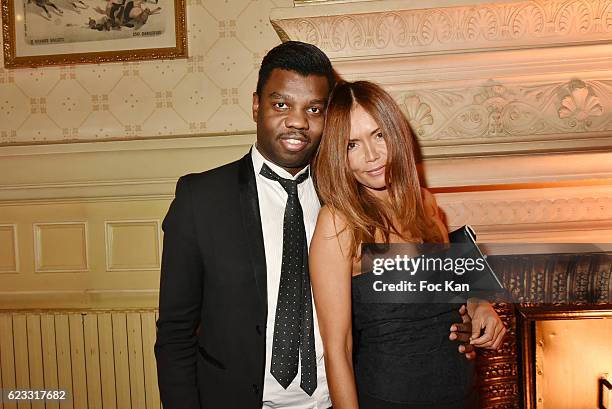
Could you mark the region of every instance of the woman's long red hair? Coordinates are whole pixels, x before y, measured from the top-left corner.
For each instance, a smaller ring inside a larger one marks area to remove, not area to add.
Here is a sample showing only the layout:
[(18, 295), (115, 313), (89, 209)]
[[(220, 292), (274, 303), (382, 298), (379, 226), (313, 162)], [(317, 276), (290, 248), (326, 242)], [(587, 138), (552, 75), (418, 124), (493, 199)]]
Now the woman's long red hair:
[[(389, 242), (390, 235), (394, 233), (406, 240), (421, 239), (426, 242), (443, 242), (441, 234), (433, 222), (425, 214), (414, 152), (412, 133), (408, 122), (393, 98), (379, 86), (368, 81), (340, 82), (330, 95), (327, 111), (325, 128), (318, 151), (313, 161), (313, 177), (321, 201), (333, 211), (342, 215), (351, 238), (350, 256), (354, 257), (359, 254), (358, 248), (362, 243)], [(347, 156), (347, 148), (350, 135), (351, 115), (356, 104), (360, 106), (374, 118), (382, 133), (387, 146), (387, 160), (385, 179), (389, 198), (389, 202), (384, 202), (373, 195), (357, 181), (349, 168)]]

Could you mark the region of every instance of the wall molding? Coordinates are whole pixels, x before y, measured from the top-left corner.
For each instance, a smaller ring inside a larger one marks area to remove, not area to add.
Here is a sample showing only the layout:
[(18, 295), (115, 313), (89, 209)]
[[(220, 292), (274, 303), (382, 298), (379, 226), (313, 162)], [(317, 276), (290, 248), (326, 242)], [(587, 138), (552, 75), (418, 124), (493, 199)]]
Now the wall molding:
[(0, 204), (5, 205), (29, 203), (66, 202), (99, 200), (112, 201), (161, 199), (173, 198), (176, 181), (183, 174), (203, 171), (237, 159), (249, 150), (255, 139), (255, 134), (244, 135), (156, 140), (120, 141), (91, 143), (19, 146), (0, 147)]
[(8, 256), (8, 260), (2, 260), (2, 262), (9, 262), (3, 265), (0, 265), (0, 274), (7, 273), (19, 273), (20, 269), (19, 244), (19, 239), (17, 225), (18, 224), (13, 223), (9, 224), (0, 224), (0, 232), (2, 232), (6, 235), (10, 236), (9, 240), (4, 242), (0, 242), (2, 246), (8, 246), (8, 252), (7, 248), (3, 249), (4, 256)]
[(158, 308), (159, 302), (159, 289), (113, 290), (66, 290), (16, 291), (0, 292), (0, 304), (3, 310), (12, 310), (53, 309), (54, 311), (66, 309), (96, 309), (147, 308)]
[[(176, 180), (183, 174), (203, 171), (237, 159), (248, 151), (255, 139), (254, 135), (217, 138), (204, 138), (173, 140), (86, 143), (74, 145), (21, 146), (0, 148), (0, 206), (17, 206), (28, 204), (88, 202), (96, 201), (167, 200), (173, 199)], [(537, 154), (434, 158), (425, 158), (422, 168), (425, 185), (434, 188), (469, 186), (507, 184), (560, 182), (567, 181), (576, 184), (582, 181), (612, 179), (612, 152), (593, 151), (543, 155)]]

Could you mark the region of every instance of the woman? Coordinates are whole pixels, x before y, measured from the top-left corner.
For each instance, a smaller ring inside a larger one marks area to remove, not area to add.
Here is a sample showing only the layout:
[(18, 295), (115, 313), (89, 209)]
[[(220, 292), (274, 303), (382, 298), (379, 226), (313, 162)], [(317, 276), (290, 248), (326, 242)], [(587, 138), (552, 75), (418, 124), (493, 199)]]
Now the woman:
[[(433, 196), (419, 185), (409, 125), (392, 97), (378, 86), (368, 81), (339, 83), (330, 97), (324, 134), (313, 164), (316, 185), (323, 204), (309, 251), (310, 271), (320, 330), (324, 344), (327, 377), (334, 409), (357, 408), (447, 408), (476, 407), (476, 397), (473, 379), (473, 364), (459, 354), (448, 336), (449, 327), (460, 319), (457, 306), (452, 304), (403, 304), (367, 303), (358, 297), (366, 275), (360, 275), (360, 245), (364, 243), (447, 242), (448, 237)], [(498, 349), (506, 330), (493, 309), (487, 302), (468, 302), (468, 312), (477, 331), (484, 329), (485, 335), (473, 337), (471, 343), (480, 347)]]

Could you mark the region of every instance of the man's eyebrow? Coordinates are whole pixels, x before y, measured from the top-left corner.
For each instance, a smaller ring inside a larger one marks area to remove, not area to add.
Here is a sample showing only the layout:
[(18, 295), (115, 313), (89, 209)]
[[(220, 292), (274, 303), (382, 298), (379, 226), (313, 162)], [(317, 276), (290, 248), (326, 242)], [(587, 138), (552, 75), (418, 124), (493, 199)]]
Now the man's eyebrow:
[(310, 104), (317, 104), (326, 105), (326, 104), (328, 100), (326, 99), (315, 99), (310, 101)]
[(291, 99), (289, 96), (280, 94), (281, 93), (275, 92), (271, 92), (269, 95), (269, 97), (276, 99)]

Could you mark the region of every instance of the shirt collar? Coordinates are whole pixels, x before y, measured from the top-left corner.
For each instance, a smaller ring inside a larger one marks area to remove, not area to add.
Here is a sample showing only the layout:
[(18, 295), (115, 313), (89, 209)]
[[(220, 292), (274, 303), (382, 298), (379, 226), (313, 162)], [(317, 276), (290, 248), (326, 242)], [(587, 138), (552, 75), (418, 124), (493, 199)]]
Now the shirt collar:
[(294, 176), (281, 167), (274, 163), (268, 160), (258, 151), (256, 143), (255, 143), (252, 148), (251, 154), (254, 168), (256, 174), (259, 174), (264, 163), (268, 165), (272, 170), (280, 176), (287, 179), (291, 179), (295, 180), (299, 176), (304, 173), (309, 172), (310, 165), (308, 165)]

